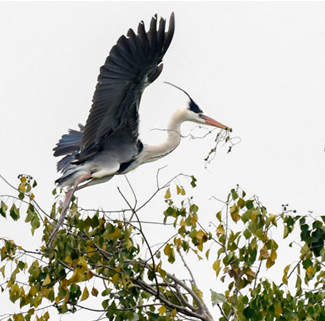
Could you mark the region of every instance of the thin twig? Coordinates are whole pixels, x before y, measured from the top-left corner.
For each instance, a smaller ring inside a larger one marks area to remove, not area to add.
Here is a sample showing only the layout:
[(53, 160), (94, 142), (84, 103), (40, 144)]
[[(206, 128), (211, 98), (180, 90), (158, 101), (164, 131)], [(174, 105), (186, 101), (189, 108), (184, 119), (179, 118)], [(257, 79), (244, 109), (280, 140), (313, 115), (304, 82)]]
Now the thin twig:
[[(151, 248), (147, 239), (142, 229), (141, 222), (135, 210), (131, 206), (127, 199), (126, 199), (124, 195), (118, 187), (118, 190), (121, 196), (122, 196), (126, 203), (132, 211), (133, 212), (132, 215), (135, 215), (138, 221), (139, 225), (139, 230), (145, 242), (150, 253), (153, 266), (154, 273), (154, 277), (156, 282), (156, 284), (158, 284), (158, 280), (156, 274), (156, 266), (153, 254), (151, 250)], [(159, 296), (159, 288), (157, 285), (157, 296)]]

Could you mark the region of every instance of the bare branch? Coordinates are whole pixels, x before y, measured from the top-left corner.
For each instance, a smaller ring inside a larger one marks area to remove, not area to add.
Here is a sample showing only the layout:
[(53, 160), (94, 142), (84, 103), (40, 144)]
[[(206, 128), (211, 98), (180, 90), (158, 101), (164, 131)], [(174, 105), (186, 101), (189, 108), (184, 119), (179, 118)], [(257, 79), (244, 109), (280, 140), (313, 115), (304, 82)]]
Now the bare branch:
[[(153, 266), (154, 273), (154, 277), (156, 282), (156, 284), (158, 284), (158, 280), (155, 271), (156, 271), (156, 267), (154, 258), (151, 248), (147, 239), (142, 229), (141, 222), (135, 210), (131, 206), (128, 201), (118, 187), (118, 190), (121, 195), (129, 207), (132, 211), (133, 212), (132, 215), (135, 215), (138, 221), (139, 225), (139, 230), (145, 242), (150, 253), (151, 258)], [(157, 296), (159, 296), (159, 288), (157, 285)]]

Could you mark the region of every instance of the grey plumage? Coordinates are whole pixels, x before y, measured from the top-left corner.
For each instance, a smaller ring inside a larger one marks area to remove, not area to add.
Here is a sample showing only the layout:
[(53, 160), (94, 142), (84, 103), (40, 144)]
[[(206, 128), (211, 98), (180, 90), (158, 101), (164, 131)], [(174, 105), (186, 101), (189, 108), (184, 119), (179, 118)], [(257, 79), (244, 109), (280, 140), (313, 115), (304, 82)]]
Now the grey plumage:
[(79, 130), (70, 130), (68, 134), (63, 135), (54, 150), (54, 156), (65, 156), (58, 162), (57, 169), (62, 172), (62, 176), (55, 182), (60, 186), (71, 188), (67, 191), (57, 225), (52, 232), (48, 244), (51, 245), (63, 223), (72, 198), (76, 191), (91, 185), (107, 182), (115, 175), (126, 173), (142, 164), (154, 161), (167, 155), (177, 147), (181, 140), (180, 126), (185, 120), (230, 130), (228, 127), (207, 116), (203, 112), (188, 94), (184, 91), (190, 99), (189, 105), (176, 110), (172, 116), (168, 126), (167, 138), (163, 143), (152, 146), (142, 144), (138, 136), (139, 116), (138, 112), (141, 96), (145, 88), (157, 79), (162, 71), (162, 60), (173, 38), (175, 26), (174, 14), (171, 14), (168, 31), (165, 31), (165, 19), (160, 19), (158, 29), (156, 14), (151, 21), (149, 31), (145, 31), (144, 22), (139, 23), (137, 34), (131, 29), (127, 32), (127, 37), (123, 36), (119, 38), (116, 45), (111, 49), (110, 53), (100, 71), (91, 109), (85, 126), (79, 125)]
[(165, 20), (161, 18), (157, 30), (157, 14), (152, 18), (149, 31), (145, 32), (145, 27), (143, 21), (138, 25), (138, 35), (130, 28), (126, 36), (121, 36), (111, 51), (100, 71), (91, 109), (85, 127), (79, 125), (80, 131), (70, 130), (69, 134), (63, 135), (54, 150), (54, 156), (66, 156), (58, 162), (57, 168), (63, 175), (55, 183), (61, 185), (79, 169), (78, 165), (96, 161), (102, 163), (104, 158), (106, 164), (117, 162), (121, 164), (119, 172), (135, 159), (142, 148), (142, 144), (138, 137), (138, 129), (139, 117), (138, 113), (140, 100), (143, 90), (159, 76), (162, 70), (162, 60), (172, 40), (175, 27), (174, 14), (170, 16), (169, 29), (165, 32)]

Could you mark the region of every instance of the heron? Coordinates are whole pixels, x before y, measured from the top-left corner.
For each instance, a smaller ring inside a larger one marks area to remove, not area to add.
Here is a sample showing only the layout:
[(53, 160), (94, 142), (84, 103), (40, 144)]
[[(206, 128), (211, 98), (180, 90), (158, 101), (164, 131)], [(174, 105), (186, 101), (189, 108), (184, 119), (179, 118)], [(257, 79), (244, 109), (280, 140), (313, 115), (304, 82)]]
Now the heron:
[(89, 115), (85, 126), (79, 124), (79, 130), (69, 130), (68, 134), (63, 135), (54, 149), (54, 156), (64, 156), (57, 164), (57, 172), (62, 172), (62, 176), (55, 181), (57, 187), (68, 188), (57, 225), (49, 239), (50, 245), (63, 222), (71, 200), (76, 191), (91, 185), (107, 182), (115, 176), (125, 174), (145, 163), (155, 161), (171, 153), (179, 144), (181, 140), (181, 124), (186, 121), (209, 125), (230, 131), (230, 128), (207, 116), (203, 111), (183, 89), (183, 91), (189, 98), (188, 106), (177, 109), (171, 117), (167, 130), (167, 139), (161, 144), (154, 146), (142, 143), (139, 137), (139, 106), (143, 90), (156, 80), (162, 72), (163, 66), (162, 60), (171, 43), (175, 28), (175, 20), (174, 13), (171, 13), (168, 29), (166, 32), (166, 19), (160, 18), (158, 26), (157, 15), (152, 17), (148, 31), (146, 31), (143, 20), (139, 23), (137, 33), (129, 29), (126, 36), (122, 35), (112, 48), (104, 64), (101, 68)]

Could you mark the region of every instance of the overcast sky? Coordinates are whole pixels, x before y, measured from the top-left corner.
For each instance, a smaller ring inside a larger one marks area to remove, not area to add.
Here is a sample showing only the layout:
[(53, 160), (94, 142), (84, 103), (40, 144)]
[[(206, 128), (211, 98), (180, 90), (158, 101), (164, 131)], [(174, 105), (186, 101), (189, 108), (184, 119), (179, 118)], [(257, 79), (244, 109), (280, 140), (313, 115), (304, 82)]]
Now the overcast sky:
[[(204, 159), (214, 144), (215, 132), (203, 140), (184, 139), (179, 147), (169, 156), (157, 162), (143, 166), (128, 175), (140, 203), (146, 200), (156, 188), (156, 169), (169, 165), (161, 173), (161, 183), (181, 172), (198, 177), (198, 187), (194, 190), (189, 189), (189, 194), (194, 195), (203, 215), (212, 216), (222, 207), (210, 197), (225, 199), (230, 189), (238, 184), (250, 195), (258, 195), (262, 203), (273, 213), (280, 213), (282, 203), (304, 215), (313, 210), (313, 216), (324, 215), (325, 147), (324, 125), (325, 121), (325, 2), (235, 2), (127, 2), (17, 3), (1, 2), (0, 7), (0, 97), (1, 101), (0, 134), (0, 173), (14, 185), (18, 184), (17, 175), (22, 173), (31, 175), (37, 179), (36, 198), (45, 210), (49, 210), (54, 200), (51, 194), (57, 174), (55, 167), (57, 161), (51, 151), (63, 133), (86, 121), (99, 69), (117, 39), (131, 27), (135, 29), (142, 19), (147, 27), (154, 13), (169, 19), (171, 12), (175, 12), (176, 26), (174, 38), (164, 60), (164, 71), (156, 82), (144, 92), (140, 112), (141, 121), (140, 130), (142, 141), (152, 144), (159, 143), (165, 138), (165, 133), (154, 129), (165, 129), (170, 116), (177, 108), (187, 103), (187, 96), (162, 82), (169, 81), (185, 89), (209, 116), (233, 128), (232, 136), (234, 141), (242, 140), (227, 153), (229, 145), (219, 146), (216, 158), (205, 168)], [(116, 187), (120, 186), (127, 195), (131, 195), (124, 177), (116, 177), (108, 183), (92, 187), (78, 192), (79, 202), (82, 207), (113, 209), (125, 207)], [(163, 198), (162, 193), (153, 211), (143, 212), (143, 219), (162, 220)], [(18, 237), (10, 228), (10, 220), (0, 224), (0, 236)], [(189, 134), (196, 125), (184, 124), (184, 134)], [(8, 188), (0, 181), (0, 194), (8, 193)], [(27, 236), (20, 232), (22, 240)]]

